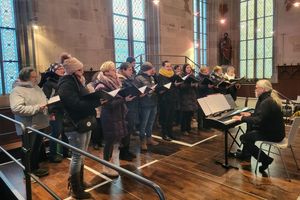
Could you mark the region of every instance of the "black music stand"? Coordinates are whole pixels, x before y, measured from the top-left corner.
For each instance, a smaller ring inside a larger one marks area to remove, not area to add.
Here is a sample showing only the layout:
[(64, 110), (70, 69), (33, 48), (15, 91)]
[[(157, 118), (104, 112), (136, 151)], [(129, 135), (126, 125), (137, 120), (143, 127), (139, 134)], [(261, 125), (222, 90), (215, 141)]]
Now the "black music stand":
[(228, 128), (227, 130), (224, 131), (224, 163), (220, 161), (216, 160), (215, 162), (216, 164), (220, 164), (223, 168), (229, 169), (233, 168), (234, 169), (238, 169), (238, 167), (234, 166), (228, 164), (228, 152), (229, 154), (228, 149), (228, 134), (232, 137), (233, 137), (230, 132)]

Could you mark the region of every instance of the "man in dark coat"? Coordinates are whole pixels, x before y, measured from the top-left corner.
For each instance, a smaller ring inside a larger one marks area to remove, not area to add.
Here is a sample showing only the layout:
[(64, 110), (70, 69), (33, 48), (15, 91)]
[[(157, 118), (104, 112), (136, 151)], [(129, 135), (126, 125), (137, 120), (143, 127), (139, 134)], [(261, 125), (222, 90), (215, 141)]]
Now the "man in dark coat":
[[(272, 88), (271, 83), (267, 80), (261, 80), (256, 83), (256, 87), (255, 92), (257, 98), (258, 96), (258, 101), (256, 105), (255, 110), (253, 114), (247, 112), (243, 113), (239, 116), (234, 116), (233, 119), (248, 123), (247, 124), (247, 131), (245, 134), (241, 135), (240, 139), (244, 146), (241, 154), (236, 154), (236, 157), (243, 159), (249, 160), (252, 155), (256, 159), (258, 158), (259, 148), (255, 144), (256, 141), (265, 141), (280, 142), (285, 136), (285, 129), (283, 115), (281, 111), (281, 100), (278, 96), (276, 92)], [(273, 158), (270, 157), (263, 152), (261, 152), (260, 160), (259, 160), (262, 164), (259, 168), (259, 172), (263, 173), (273, 161)]]

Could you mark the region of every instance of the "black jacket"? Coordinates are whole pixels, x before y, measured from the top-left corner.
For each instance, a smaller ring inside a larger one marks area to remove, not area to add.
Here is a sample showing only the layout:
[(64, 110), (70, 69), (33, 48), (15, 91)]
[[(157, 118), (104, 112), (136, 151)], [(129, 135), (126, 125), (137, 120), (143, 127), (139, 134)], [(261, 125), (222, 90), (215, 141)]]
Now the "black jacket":
[[(52, 72), (47, 72), (49, 73), (45, 83), (43, 85), (43, 91), (48, 99), (54, 96), (58, 95), (58, 84), (60, 76)], [(62, 114), (63, 112), (63, 107), (61, 103), (56, 103), (52, 105), (49, 105), (48, 107), (48, 111), (49, 113), (53, 113), (58, 114), (58, 113)]]
[(214, 90), (210, 88), (209, 88), (207, 84), (202, 84), (202, 82), (205, 78), (210, 79), (210, 76), (208, 75), (203, 74), (199, 72), (199, 76), (198, 74), (197, 78), (199, 81), (199, 83), (197, 91), (197, 97), (200, 98), (205, 97), (210, 94), (213, 94), (214, 92)]
[(281, 141), (285, 136), (285, 129), (283, 115), (280, 106), (273, 100), (271, 96), (270, 97), (271, 92), (265, 92), (259, 96), (258, 102), (257, 102), (254, 113), (251, 116), (247, 117), (242, 117), (242, 121), (245, 122), (250, 125), (252, 130), (257, 130), (266, 135), (274, 141)]
[(160, 74), (158, 76), (158, 88), (163, 88), (163, 85), (167, 84), (171, 82), (172, 82), (172, 85), (170, 89), (164, 89), (164, 91), (162, 93), (158, 92), (159, 94), (159, 102), (162, 103), (169, 103), (176, 104), (177, 100), (178, 101), (177, 97), (177, 93), (175, 88), (174, 83), (176, 79), (176, 77), (175, 75), (171, 77), (167, 77)]
[[(180, 101), (180, 110), (183, 111), (194, 111), (198, 109), (197, 97), (196, 92), (196, 85), (195, 87), (190, 84), (192, 83), (182, 83), (180, 86), (180, 91), (179, 95)], [(194, 75), (189, 75), (192, 76), (194, 77)]]
[[(138, 87), (142, 87), (144, 86), (151, 87), (155, 85), (155, 80), (153, 76), (150, 76), (142, 72), (134, 78)], [(141, 107), (145, 107), (156, 106), (157, 104), (157, 97), (156, 93), (150, 93), (152, 94), (148, 94), (140, 98), (139, 99), (139, 103)]]
[(96, 107), (100, 106), (100, 100), (88, 99), (82, 97), (83, 95), (88, 94), (87, 90), (79, 81), (74, 75), (64, 75), (60, 80), (58, 84), (59, 88), (58, 89), (58, 94), (65, 109), (69, 116), (75, 123), (82, 119), (86, 118), (87, 116), (96, 115), (95, 110)]

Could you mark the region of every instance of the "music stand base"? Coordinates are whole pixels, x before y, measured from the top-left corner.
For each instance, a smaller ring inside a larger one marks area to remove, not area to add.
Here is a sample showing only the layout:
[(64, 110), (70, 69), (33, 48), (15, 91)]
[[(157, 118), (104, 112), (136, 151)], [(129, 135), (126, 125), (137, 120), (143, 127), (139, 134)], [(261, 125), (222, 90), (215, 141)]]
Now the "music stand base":
[(228, 169), (234, 169), (238, 170), (240, 168), (227, 164), (226, 164), (220, 161), (215, 161), (215, 163), (222, 166), (223, 168)]

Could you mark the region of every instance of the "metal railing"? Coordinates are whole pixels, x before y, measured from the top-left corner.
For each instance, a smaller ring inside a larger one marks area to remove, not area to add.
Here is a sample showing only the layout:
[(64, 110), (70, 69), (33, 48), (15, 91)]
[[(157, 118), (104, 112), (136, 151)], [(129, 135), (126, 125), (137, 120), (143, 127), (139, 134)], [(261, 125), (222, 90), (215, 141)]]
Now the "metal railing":
[(0, 150), (3, 152), (11, 159), (20, 167), (23, 169), (25, 176), (26, 200), (30, 200), (32, 199), (31, 178), (31, 177), (40, 185), (50, 194), (56, 199), (60, 199), (62, 198), (58, 197), (56, 193), (52, 191), (49, 187), (42, 182), (40, 181), (38, 177), (31, 173), (30, 160), (31, 145), (30, 142), (30, 133), (28, 133), (27, 128), (25, 128), (24, 124), (20, 122), (6, 116), (2, 114), (0, 114), (0, 118), (1, 117), (18, 125), (21, 127), (22, 135), (23, 133), (22, 140), (22, 148), (24, 163), (24, 165), (21, 163), (8, 152), (3, 148), (0, 145)]
[(1, 146), (0, 149), (6, 154), (24, 170), (26, 183), (26, 199), (31, 200), (31, 177), (39, 184), (50, 194), (56, 199), (62, 199), (57, 196), (55, 192), (54, 192), (47, 186), (38, 179), (35, 175), (31, 173), (30, 168), (30, 153), (31, 149), (30, 144), (30, 134), (35, 133), (43, 136), (57, 143), (91, 159), (97, 162), (115, 170), (122, 174), (124, 174), (149, 187), (152, 188), (159, 197), (160, 200), (165, 200), (164, 194), (160, 187), (155, 183), (145, 178), (118, 166), (114, 165), (107, 161), (101, 159), (89, 153), (77, 148), (70, 145), (60, 140), (50, 136), (40, 131), (30, 127), (25, 128), (23, 124), (19, 122), (4, 115), (0, 114), (0, 116), (21, 126), (23, 134), (23, 145), (22, 149), (24, 153), (24, 161), (25, 167), (17, 160), (13, 157), (5, 150)]

